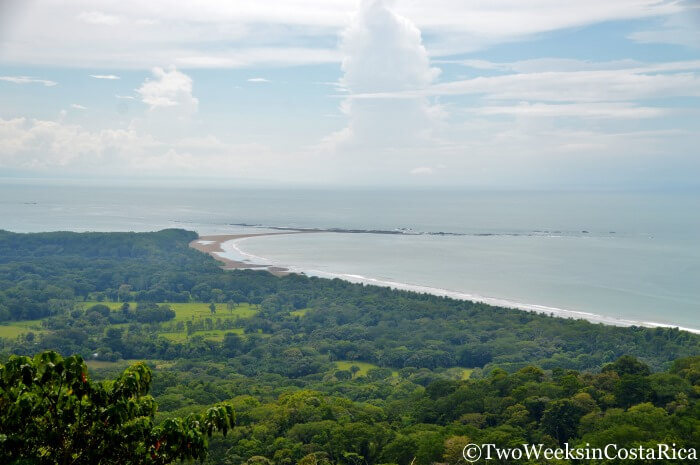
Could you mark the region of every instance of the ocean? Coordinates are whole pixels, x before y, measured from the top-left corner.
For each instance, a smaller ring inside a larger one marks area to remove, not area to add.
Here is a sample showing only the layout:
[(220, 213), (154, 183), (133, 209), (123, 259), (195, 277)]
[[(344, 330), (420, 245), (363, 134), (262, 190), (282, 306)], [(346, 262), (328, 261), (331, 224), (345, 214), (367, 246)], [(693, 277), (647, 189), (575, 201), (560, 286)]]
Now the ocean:
[(671, 325), (700, 331), (700, 194), (696, 192), (562, 192), (374, 189), (370, 190), (220, 189), (125, 186), (118, 187), (41, 185), (16, 183), (0, 183), (0, 228), (17, 232), (65, 230), (80, 231), (148, 231), (174, 227), (198, 231), (201, 235), (276, 231), (268, 228), (311, 228), (344, 231), (245, 238), (225, 245), (230, 258), (285, 267), (297, 272), (420, 291), (615, 324)]

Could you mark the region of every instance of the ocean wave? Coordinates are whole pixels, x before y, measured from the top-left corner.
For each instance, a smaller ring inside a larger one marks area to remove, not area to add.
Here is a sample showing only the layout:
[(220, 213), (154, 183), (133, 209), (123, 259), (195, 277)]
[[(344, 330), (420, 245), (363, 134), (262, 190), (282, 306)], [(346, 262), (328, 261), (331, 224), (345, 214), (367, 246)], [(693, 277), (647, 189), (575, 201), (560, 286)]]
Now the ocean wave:
[(240, 248), (239, 243), (249, 239), (263, 236), (248, 237), (230, 240), (222, 243), (221, 248), (225, 251), (216, 253), (232, 260), (249, 262), (266, 267), (278, 267), (287, 269), (289, 272), (331, 279), (342, 279), (350, 282), (387, 287), (394, 289), (427, 294), (455, 299), (482, 303), (494, 306), (515, 309), (537, 313), (549, 314), (563, 318), (582, 319), (594, 323), (600, 323), (618, 326), (628, 326), (675, 328), (693, 333), (700, 334), (700, 329), (685, 327), (666, 323), (620, 318), (582, 311), (550, 306), (520, 302), (512, 300), (441, 288), (395, 281), (388, 279), (382, 279), (356, 274), (325, 271), (312, 268), (278, 262), (268, 258), (249, 253)]

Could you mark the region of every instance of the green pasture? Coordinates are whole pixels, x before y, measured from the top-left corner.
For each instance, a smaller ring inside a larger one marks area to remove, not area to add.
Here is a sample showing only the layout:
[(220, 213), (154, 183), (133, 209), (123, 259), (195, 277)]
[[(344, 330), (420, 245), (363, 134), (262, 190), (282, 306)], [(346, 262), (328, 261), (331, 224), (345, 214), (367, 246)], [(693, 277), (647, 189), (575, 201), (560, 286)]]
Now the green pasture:
[(457, 367), (453, 368), (451, 368), (447, 370), (448, 373), (453, 374), (457, 379), (461, 380), (465, 380), (469, 379), (470, 376), (473, 371), (473, 369)]
[(19, 321), (7, 322), (0, 324), (0, 338), (8, 338), (13, 339), (23, 334), (31, 332), (38, 334), (46, 332), (41, 325), (41, 320), (26, 320), (24, 321)]
[[(216, 303), (216, 313), (212, 314), (208, 303), (198, 302), (190, 302), (188, 303), (167, 303), (176, 313), (175, 322), (180, 321), (194, 320), (206, 318), (236, 319), (241, 318), (249, 318), (255, 315), (259, 310), (247, 303), (242, 303), (229, 310), (226, 303)], [(84, 307), (88, 308), (93, 305), (100, 304), (105, 305), (114, 311), (118, 310), (122, 305), (122, 303), (116, 302), (101, 302), (89, 301), (84, 303)], [(131, 308), (136, 308), (137, 304), (134, 302), (129, 302)]]
[(301, 317), (304, 317), (308, 311), (310, 309), (308, 308), (303, 308), (305, 309), (301, 309), (293, 311), (290, 312), (290, 315)]
[[(350, 369), (353, 365), (358, 367), (359, 371), (353, 376), (355, 377), (366, 376), (369, 370), (375, 368), (380, 368), (379, 366), (371, 363), (358, 361), (337, 361), (334, 363), (337, 370), (346, 370), (350, 371)], [(398, 371), (392, 370), (392, 376), (398, 377)]]

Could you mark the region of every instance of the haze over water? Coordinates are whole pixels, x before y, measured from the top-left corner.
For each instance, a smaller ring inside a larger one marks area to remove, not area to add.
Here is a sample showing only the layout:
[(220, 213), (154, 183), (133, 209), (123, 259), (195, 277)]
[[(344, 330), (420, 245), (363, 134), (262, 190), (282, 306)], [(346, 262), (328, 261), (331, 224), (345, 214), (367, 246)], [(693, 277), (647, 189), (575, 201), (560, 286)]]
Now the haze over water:
[[(252, 238), (236, 242), (239, 254), (249, 254), (256, 260), (318, 275), (370, 282), (396, 283), (407, 288), (462, 295), (590, 313), (628, 321), (660, 323), (700, 329), (700, 197), (697, 192), (668, 193), (570, 192), (497, 192), (454, 190), (281, 190), (260, 189), (228, 190), (116, 187), (73, 187), (0, 184), (0, 228), (18, 232), (62, 230), (88, 231), (147, 231), (176, 226), (204, 234), (266, 231), (261, 227), (331, 228), (393, 231), (401, 228), (408, 234), (325, 233)], [(260, 225), (255, 229), (234, 224)]]

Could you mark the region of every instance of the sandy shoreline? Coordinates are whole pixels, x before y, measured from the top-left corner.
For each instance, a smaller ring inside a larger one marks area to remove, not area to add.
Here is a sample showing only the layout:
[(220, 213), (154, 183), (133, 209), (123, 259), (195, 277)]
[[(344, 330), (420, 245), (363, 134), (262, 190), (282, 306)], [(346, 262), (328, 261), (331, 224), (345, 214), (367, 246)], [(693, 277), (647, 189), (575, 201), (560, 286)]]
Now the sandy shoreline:
[(301, 230), (294, 231), (202, 236), (191, 242), (190, 246), (198, 250), (209, 254), (223, 264), (222, 268), (227, 270), (238, 269), (256, 269), (265, 270), (277, 276), (282, 276), (292, 273), (300, 273), (323, 277), (330, 279), (339, 278), (349, 282), (360, 283), (401, 290), (435, 295), (460, 300), (484, 303), (498, 307), (502, 307), (537, 313), (548, 314), (563, 318), (580, 319), (586, 320), (592, 323), (599, 323), (616, 326), (669, 327), (700, 334), (700, 329), (685, 327), (678, 325), (648, 321), (631, 320), (592, 313), (533, 304), (528, 304), (444, 289), (377, 279), (363, 276), (310, 270), (291, 269), (280, 267), (233, 260), (221, 255), (227, 252), (221, 247), (226, 241), (262, 236), (270, 236), (282, 234), (297, 234), (327, 232), (331, 231)]
[(269, 272), (275, 275), (280, 276), (288, 274), (289, 270), (285, 268), (245, 262), (233, 260), (221, 255), (225, 253), (222, 247), (223, 243), (228, 241), (252, 237), (278, 235), (299, 234), (306, 233), (306, 231), (287, 231), (289, 232), (267, 233), (235, 234), (227, 235), (215, 235), (201, 236), (194, 241), (190, 242), (189, 246), (199, 251), (209, 254), (215, 259), (223, 264), (222, 268), (226, 270), (241, 269), (261, 269)]

